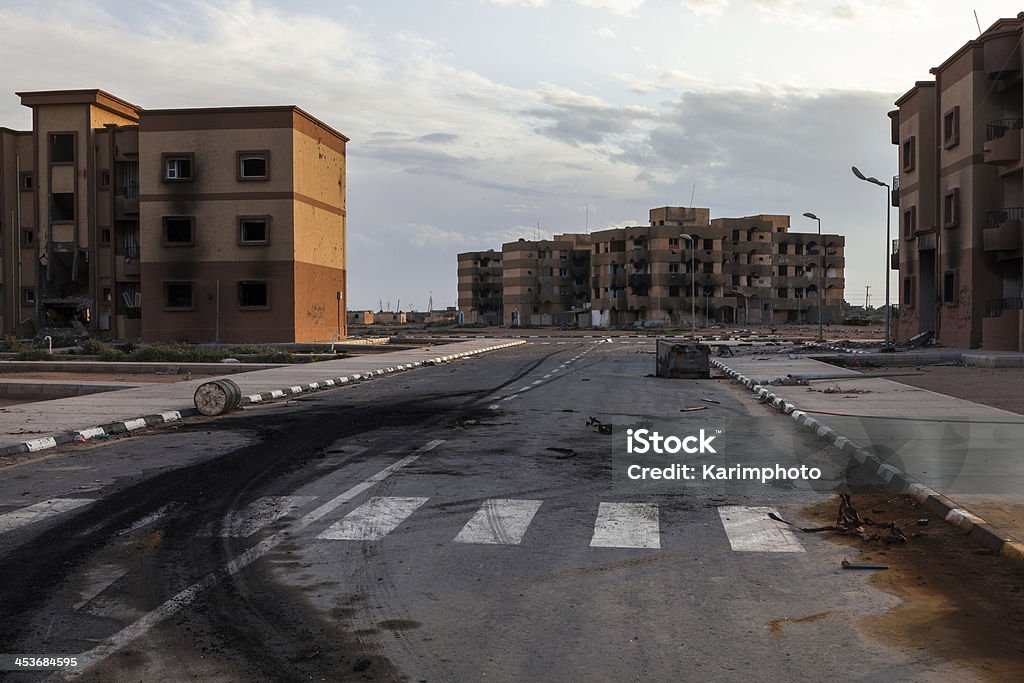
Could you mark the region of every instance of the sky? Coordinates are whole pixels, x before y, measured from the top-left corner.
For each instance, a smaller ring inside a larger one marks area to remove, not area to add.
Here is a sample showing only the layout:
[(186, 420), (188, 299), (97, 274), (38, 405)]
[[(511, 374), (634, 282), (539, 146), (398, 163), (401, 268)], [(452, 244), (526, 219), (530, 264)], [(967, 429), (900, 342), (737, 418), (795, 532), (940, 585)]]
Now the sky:
[[(55, 3), (0, 1), (0, 62), (0, 126), (29, 129), (30, 114), (13, 93), (20, 90), (100, 88), (147, 108), (296, 104), (347, 135), (348, 307), (354, 309), (385, 307), (420, 310), (457, 304), (456, 253), (492, 248), (521, 237), (646, 224), (650, 207), (709, 206), (713, 218), (772, 213), (791, 215), (794, 232), (817, 229), (803, 212), (818, 214), (823, 231), (847, 236), (847, 301), (863, 304), (865, 286), (870, 286), (872, 306), (884, 302), (887, 193), (852, 176), (850, 165), (886, 181), (897, 173), (897, 149), (890, 141), (888, 113), (899, 96), (979, 32), (971, 4), (953, 0), (414, 0), (267, 2), (232, 0), (157, 2), (110, 0)], [(982, 29), (1023, 9), (1014, 2), (979, 0), (974, 4)], [(893, 236), (899, 218), (892, 208)]]

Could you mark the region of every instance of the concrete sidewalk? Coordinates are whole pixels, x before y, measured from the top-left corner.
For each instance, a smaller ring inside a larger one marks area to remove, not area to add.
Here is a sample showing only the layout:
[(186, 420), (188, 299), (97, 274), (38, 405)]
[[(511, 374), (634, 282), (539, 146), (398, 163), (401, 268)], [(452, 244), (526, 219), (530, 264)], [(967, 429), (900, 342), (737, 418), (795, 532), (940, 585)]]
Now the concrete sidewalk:
[[(197, 414), (193, 399), (197, 387), (218, 377), (206, 376), (188, 381), (155, 384), (96, 395), (74, 397), (0, 408), (0, 456), (41, 450), (65, 443), (93, 438), (106, 434), (122, 433), (169, 422)], [(461, 342), (371, 356), (361, 356), (303, 364), (296, 364), (236, 374), (223, 374), (238, 385), (243, 395), (243, 404), (259, 402), (332, 387), (372, 376), (380, 376), (526, 343), (520, 340), (498, 339), (477, 339)]]
[[(867, 462), (882, 478), (900, 484), (939, 511), (951, 522), (994, 545), (996, 540), (1024, 541), (1024, 460), (1021, 456), (1021, 445), (1024, 441), (1024, 416), (881, 378), (858, 378), (859, 373), (807, 358), (741, 356), (713, 361), (717, 366), (753, 390), (759, 397), (854, 455), (860, 446), (872, 456)], [(810, 386), (773, 386), (771, 380), (789, 375), (820, 376), (844, 376), (835, 380), (810, 382)], [(1015, 543), (1014, 553), (1024, 547)]]

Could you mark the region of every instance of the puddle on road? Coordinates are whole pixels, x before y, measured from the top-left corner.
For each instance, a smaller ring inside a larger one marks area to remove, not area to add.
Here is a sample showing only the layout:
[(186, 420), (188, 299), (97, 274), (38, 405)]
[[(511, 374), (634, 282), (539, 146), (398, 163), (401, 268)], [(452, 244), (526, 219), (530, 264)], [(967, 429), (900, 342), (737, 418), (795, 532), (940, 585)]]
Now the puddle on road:
[[(911, 661), (925, 653), (932, 658), (967, 668), (985, 680), (1024, 680), (1024, 567), (1000, 556), (978, 553), (981, 548), (956, 529), (923, 510), (914, 499), (908, 496), (853, 496), (853, 503), (862, 515), (878, 521), (894, 521), (909, 537), (907, 544), (889, 545), (865, 542), (853, 536), (828, 535), (831, 541), (851, 547), (850, 560), (887, 564), (890, 569), (876, 572), (870, 579), (872, 585), (901, 599), (903, 603), (888, 612), (860, 617), (855, 621), (856, 630)], [(821, 525), (833, 524), (838, 506), (838, 497), (804, 510), (804, 514)], [(928, 526), (917, 526), (916, 519), (929, 518)]]

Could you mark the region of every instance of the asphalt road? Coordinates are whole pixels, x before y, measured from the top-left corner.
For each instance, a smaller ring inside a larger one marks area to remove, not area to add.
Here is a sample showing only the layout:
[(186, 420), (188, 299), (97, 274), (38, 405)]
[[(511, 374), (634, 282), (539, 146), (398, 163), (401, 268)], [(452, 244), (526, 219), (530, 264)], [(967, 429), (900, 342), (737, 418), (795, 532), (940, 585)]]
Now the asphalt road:
[(785, 465), (817, 464), (830, 476), (844, 475), (831, 455), (795, 432), (792, 421), (770, 416), (723, 380), (696, 382), (653, 378), (653, 343), (634, 339), (605, 341), (549, 340), (377, 380), (94, 446), (65, 447), (41, 459), (2, 471), (0, 494), (0, 653), (77, 656), (80, 666), (74, 673), (8, 673), (9, 680), (153, 681), (450, 680), (604, 681), (895, 680), (924, 679), (941, 664), (944, 675), (958, 670), (923, 653), (911, 657), (861, 636), (856, 621), (891, 608), (897, 600), (868, 586), (865, 575), (839, 569), (849, 550), (818, 535), (792, 534), (766, 519), (766, 507), (789, 519), (827, 494), (813, 488), (700, 481), (660, 492), (612, 482), (611, 438), (586, 423), (593, 417), (618, 428), (669, 418), (702, 426), (723, 419), (751, 458)]

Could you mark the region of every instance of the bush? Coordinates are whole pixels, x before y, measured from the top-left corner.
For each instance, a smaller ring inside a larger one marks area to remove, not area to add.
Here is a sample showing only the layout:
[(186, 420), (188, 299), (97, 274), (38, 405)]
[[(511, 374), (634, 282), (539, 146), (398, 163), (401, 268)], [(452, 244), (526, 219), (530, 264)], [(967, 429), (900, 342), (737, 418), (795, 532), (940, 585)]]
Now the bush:
[(0, 342), (0, 350), (6, 352), (23, 353), (32, 350), (32, 347), (20, 341), (12, 335), (6, 335)]

